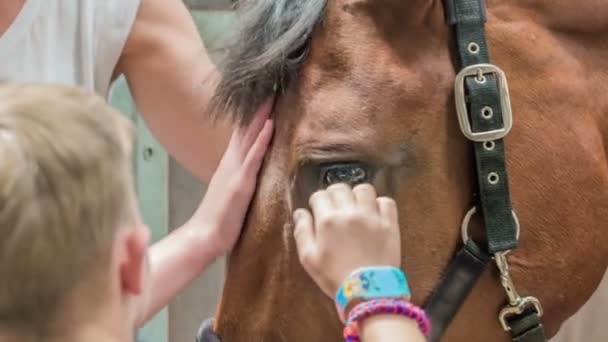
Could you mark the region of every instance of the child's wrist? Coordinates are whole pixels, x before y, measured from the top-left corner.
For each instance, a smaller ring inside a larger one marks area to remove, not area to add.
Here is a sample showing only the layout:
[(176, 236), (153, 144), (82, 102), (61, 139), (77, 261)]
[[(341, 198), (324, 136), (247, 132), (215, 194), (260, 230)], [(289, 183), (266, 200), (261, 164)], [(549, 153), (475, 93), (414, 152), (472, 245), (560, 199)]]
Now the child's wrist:
[(378, 298), (390, 298), (401, 299), (409, 301), (411, 295), (407, 279), (404, 272), (398, 268), (389, 266), (375, 266), (356, 269), (345, 279), (335, 295), (335, 302), (339, 317), (344, 322), (348, 315), (349, 310), (361, 302)]
[(356, 341), (360, 340), (361, 327), (370, 319), (376, 317), (390, 315), (395, 317), (389, 320), (400, 322), (396, 317), (402, 317), (410, 320), (417, 325), (419, 330), (425, 337), (429, 337), (431, 326), (430, 321), (423, 309), (411, 303), (402, 300), (389, 298), (390, 299), (376, 299), (358, 304), (349, 314), (347, 323), (344, 329), (344, 337), (347, 342)]
[(341, 320), (345, 323), (344, 336), (347, 341), (359, 341), (359, 326), (369, 318), (387, 314), (400, 316), (396, 320), (409, 318), (415, 322), (423, 334), (428, 335), (430, 328), (430, 322), (426, 316), (424, 310), (409, 302), (411, 294), (404, 271), (395, 267), (377, 266), (355, 269), (344, 281), (335, 296), (336, 307)]
[(373, 315), (362, 321), (358, 325), (359, 338), (364, 341), (397, 340), (395, 334), (400, 337), (403, 336), (408, 336), (408, 341), (417, 341), (422, 340), (413, 338), (416, 334), (417, 330), (420, 337), (424, 340), (424, 335), (421, 331), (416, 321), (406, 316), (393, 314), (380, 314), (376, 315)]

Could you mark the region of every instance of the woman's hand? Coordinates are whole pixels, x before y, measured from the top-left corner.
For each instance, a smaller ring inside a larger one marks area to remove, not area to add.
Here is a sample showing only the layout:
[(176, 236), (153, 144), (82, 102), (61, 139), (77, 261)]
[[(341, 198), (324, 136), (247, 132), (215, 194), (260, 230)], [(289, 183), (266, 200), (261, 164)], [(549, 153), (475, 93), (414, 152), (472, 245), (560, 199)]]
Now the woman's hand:
[(226, 151), (208, 186), (204, 199), (191, 221), (194, 221), (196, 226), (203, 226), (207, 229), (206, 233), (207, 245), (212, 248), (211, 253), (216, 256), (223, 256), (232, 249), (240, 234), (249, 205), (256, 187), (257, 176), (273, 133), (273, 122), (268, 118), (273, 106), (273, 100), (268, 100), (260, 108), (249, 126), (235, 131), (232, 136)]
[(301, 263), (305, 269), (324, 292), (333, 299), (342, 282), (355, 269), (368, 266), (392, 266), (399, 267), (401, 262), (401, 244), (396, 205), (394, 200), (384, 197), (377, 198), (374, 188), (368, 184), (359, 185), (352, 189), (347, 184), (337, 184), (315, 193), (311, 197), (309, 203), (312, 213), (305, 209), (299, 209), (294, 212), (295, 229), (294, 234)]
[(208, 187), (207, 192), (193, 217), (182, 226), (152, 246), (149, 251), (151, 270), (150, 278), (151, 292), (155, 294), (142, 310), (140, 325), (150, 319), (205, 270), (212, 261), (230, 251), (238, 238), (246, 212), (255, 189), (257, 175), (272, 136), (273, 124), (268, 118), (273, 103), (269, 100), (258, 111), (254, 119), (248, 128), (236, 131), (232, 136), (230, 143)]

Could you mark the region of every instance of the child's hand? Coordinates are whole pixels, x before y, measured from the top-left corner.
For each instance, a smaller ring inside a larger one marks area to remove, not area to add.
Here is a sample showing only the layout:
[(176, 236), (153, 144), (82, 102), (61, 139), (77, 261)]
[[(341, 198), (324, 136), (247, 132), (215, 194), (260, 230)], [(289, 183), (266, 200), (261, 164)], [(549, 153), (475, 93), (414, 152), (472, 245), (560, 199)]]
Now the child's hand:
[(310, 199), (311, 214), (308, 210), (299, 209), (294, 212), (295, 229), (294, 234), (301, 263), (305, 269), (324, 292), (333, 299), (340, 285), (351, 272), (359, 267), (374, 266), (401, 266), (401, 244), (396, 205), (392, 199), (382, 197), (378, 198), (373, 187), (369, 184), (359, 185), (352, 190), (347, 184), (336, 184), (313, 194)]
[(260, 107), (250, 125), (246, 128), (235, 131), (232, 136), (226, 151), (208, 186), (203, 202), (192, 219), (208, 228), (207, 235), (209, 246), (213, 249), (211, 253), (216, 256), (224, 255), (232, 249), (239, 236), (247, 210), (256, 186), (258, 172), (263, 161), (266, 150), (272, 137), (273, 127), (272, 121), (268, 118), (274, 103), (269, 99)]

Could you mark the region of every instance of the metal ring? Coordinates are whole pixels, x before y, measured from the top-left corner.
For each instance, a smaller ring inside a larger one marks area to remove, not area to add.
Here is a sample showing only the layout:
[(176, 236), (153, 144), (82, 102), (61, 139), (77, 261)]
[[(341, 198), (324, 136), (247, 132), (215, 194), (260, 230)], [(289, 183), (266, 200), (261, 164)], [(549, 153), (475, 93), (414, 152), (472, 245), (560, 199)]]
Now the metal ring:
[[(477, 210), (474, 205), (467, 213), (463, 219), (461, 226), (461, 236), (464, 244), (466, 244), (469, 238), (468, 230), (471, 218), (475, 214)], [(520, 224), (517, 216), (514, 210), (512, 210), (512, 214), (516, 228), (516, 239), (519, 240), (520, 234)]]
[(484, 149), (487, 151), (492, 151), (495, 147), (495, 142), (491, 140), (487, 141), (486, 140), (483, 144)]
[(468, 44), (468, 51), (472, 54), (478, 54), (480, 50), (480, 46), (476, 43), (474, 42), (472, 42)]
[(481, 110), (481, 117), (487, 120), (491, 119), (493, 116), (493, 109), (489, 106), (484, 106)]
[(499, 175), (495, 172), (490, 172), (492, 173), (489, 173), (487, 178), (489, 183), (493, 185), (494, 185), (498, 183), (500, 179)]

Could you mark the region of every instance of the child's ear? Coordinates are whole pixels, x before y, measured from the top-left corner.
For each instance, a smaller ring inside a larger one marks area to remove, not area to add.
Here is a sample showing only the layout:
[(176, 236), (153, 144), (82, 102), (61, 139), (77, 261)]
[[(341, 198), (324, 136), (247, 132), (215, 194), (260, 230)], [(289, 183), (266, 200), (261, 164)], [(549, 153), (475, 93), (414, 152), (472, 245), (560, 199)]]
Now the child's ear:
[(146, 261), (149, 240), (150, 236), (149, 230), (144, 226), (137, 226), (126, 230), (121, 237), (120, 246), (122, 250), (120, 254), (119, 267), (121, 285), (123, 292), (132, 295), (140, 295), (144, 292), (146, 275), (147, 259)]

